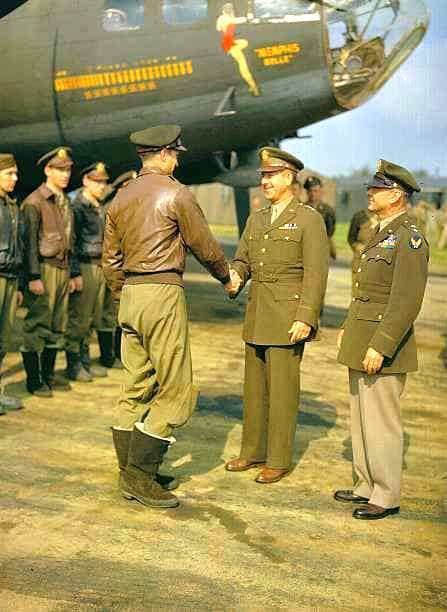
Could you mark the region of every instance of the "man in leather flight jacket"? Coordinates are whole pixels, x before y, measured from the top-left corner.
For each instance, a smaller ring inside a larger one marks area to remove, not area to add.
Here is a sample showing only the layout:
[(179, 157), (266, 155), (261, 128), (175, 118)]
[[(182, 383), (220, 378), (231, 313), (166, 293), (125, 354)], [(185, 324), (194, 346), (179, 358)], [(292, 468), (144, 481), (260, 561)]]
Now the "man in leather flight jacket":
[[(105, 164), (101, 162), (96, 162), (81, 171), (83, 185), (72, 202), (76, 237), (74, 247), (75, 256), (80, 265), (83, 282), (83, 291), (70, 294), (69, 301), (69, 315), (66, 339), (67, 373), (69, 379), (88, 383), (95, 377), (107, 377), (107, 368), (115, 365), (115, 356), (113, 346), (116, 321), (116, 310), (111, 293), (106, 284), (101, 265), (105, 216), (106, 209), (102, 201), (108, 184), (109, 177)], [(96, 330), (100, 349), (100, 365), (92, 365), (90, 361), (89, 342), (92, 327)]]
[(132, 134), (131, 138), (143, 162), (143, 167), (138, 176), (119, 191), (107, 213), (102, 263), (105, 276), (116, 298), (120, 300), (119, 323), (123, 331), (122, 358), (125, 369), (125, 386), (119, 401), (118, 425), (112, 428), (115, 447), (120, 468), (120, 489), (125, 498), (137, 500), (146, 505), (158, 507), (176, 507), (179, 500), (166, 489), (175, 487), (171, 478), (158, 475), (158, 468), (173, 439), (171, 435), (174, 428), (180, 427), (188, 420), (196, 404), (197, 391), (193, 384), (186, 308), (182, 278), (188, 249), (229, 292), (231, 288), (228, 264), (221, 248), (212, 235), (202, 212), (190, 191), (172, 177), (177, 161), (178, 152), (185, 150), (180, 140), (180, 127), (170, 125), (160, 126)]
[[(22, 264), (22, 248), (19, 230), (19, 208), (16, 201), (10, 195), (14, 189), (18, 179), (18, 168), (14, 157), (10, 154), (0, 154), (0, 382), (2, 362), (9, 348), (15, 317), (16, 307), (21, 305), (24, 296), (18, 289), (18, 279)], [(23, 407), (20, 399), (6, 395), (1, 388), (0, 397), (0, 414)]]
[(24, 333), (22, 354), (27, 377), (27, 388), (29, 392), (44, 397), (52, 397), (52, 389), (69, 390), (70, 386), (65, 378), (54, 374), (57, 350), (63, 348), (67, 322), (68, 302), (69, 292), (82, 289), (82, 281), (78, 264), (73, 256), (74, 227), (72, 210), (67, 196), (64, 191), (69, 183), (73, 162), (70, 156), (71, 149), (64, 147), (60, 147), (43, 156), (37, 163), (45, 168), (46, 182), (28, 196), (23, 203), (24, 240), (27, 246), (24, 262), (25, 288), (25, 304), (28, 310), (24, 323)]

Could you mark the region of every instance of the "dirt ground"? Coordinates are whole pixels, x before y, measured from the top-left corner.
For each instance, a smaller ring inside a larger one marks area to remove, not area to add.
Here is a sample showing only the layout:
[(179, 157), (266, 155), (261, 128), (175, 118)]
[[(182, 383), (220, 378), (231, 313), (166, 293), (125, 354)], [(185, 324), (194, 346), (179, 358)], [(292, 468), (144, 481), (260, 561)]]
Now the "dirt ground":
[[(374, 523), (351, 519), (352, 508), (333, 500), (333, 491), (351, 485), (351, 456), (346, 370), (336, 363), (335, 336), (349, 300), (350, 272), (345, 266), (331, 268), (321, 340), (307, 347), (302, 368), (302, 395), (297, 430), (293, 473), (279, 483), (265, 487), (254, 482), (255, 471), (232, 475), (223, 469), (224, 461), (238, 454), (241, 434), (243, 359), (241, 332), (245, 298), (229, 303), (219, 286), (195, 268), (187, 275), (194, 367), (201, 394), (196, 415), (179, 433), (164, 467), (181, 479), (179, 509), (153, 510), (121, 498), (117, 489), (117, 469), (109, 428), (114, 420), (114, 407), (123, 373), (113, 369), (108, 377), (89, 384), (74, 383), (73, 390), (45, 400), (26, 395), (18, 353), (9, 355), (6, 361), (8, 389), (24, 396), (27, 409), (0, 417), (0, 586), (2, 611), (157, 610), (447, 610), (446, 440), (447, 366), (447, 277), (431, 276), (423, 309), (417, 325), (421, 370), (409, 378), (402, 409), (405, 426), (405, 460), (401, 514)], [(62, 354), (58, 359), (58, 368), (65, 367)]]

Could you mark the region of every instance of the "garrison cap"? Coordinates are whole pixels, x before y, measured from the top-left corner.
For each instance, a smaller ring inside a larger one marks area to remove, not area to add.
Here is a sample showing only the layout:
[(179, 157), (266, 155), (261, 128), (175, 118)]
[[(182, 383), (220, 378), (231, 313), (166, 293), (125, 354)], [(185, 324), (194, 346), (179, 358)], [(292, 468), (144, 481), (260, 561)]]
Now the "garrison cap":
[(72, 148), (68, 147), (59, 147), (42, 156), (37, 162), (37, 166), (44, 166), (48, 165), (52, 167), (59, 168), (61, 169), (71, 167), (74, 163), (71, 157)]
[(305, 181), (303, 187), (307, 190), (311, 189), (313, 187), (322, 186), (322, 182), (320, 178), (316, 176), (309, 176)]
[(17, 165), (16, 161), (13, 155), (8, 153), (9, 154), (0, 154), (0, 171), (13, 167)]
[(137, 146), (137, 152), (141, 154), (160, 151), (164, 148), (180, 151), (185, 151), (187, 150), (182, 143), (180, 138), (181, 132), (180, 126), (176, 125), (158, 125), (147, 129), (132, 133), (130, 136), (130, 141)]
[(112, 185), (111, 185), (114, 190), (117, 190), (131, 180), (135, 179), (136, 178), (138, 174), (135, 170), (131, 170), (124, 173), (120, 175), (113, 181)]
[(81, 176), (86, 177), (92, 180), (97, 181), (108, 181), (110, 177), (107, 171), (107, 168), (104, 162), (96, 162), (81, 170)]
[(395, 188), (403, 189), (409, 196), (414, 192), (420, 192), (421, 188), (412, 174), (405, 168), (391, 162), (381, 159), (380, 159), (377, 165), (376, 172), (372, 178), (367, 184), (368, 188), (390, 189)]
[(264, 147), (259, 150), (259, 156), (261, 161), (260, 172), (276, 172), (287, 169), (296, 173), (303, 169), (304, 165), (299, 159), (287, 152), (281, 149), (272, 147)]

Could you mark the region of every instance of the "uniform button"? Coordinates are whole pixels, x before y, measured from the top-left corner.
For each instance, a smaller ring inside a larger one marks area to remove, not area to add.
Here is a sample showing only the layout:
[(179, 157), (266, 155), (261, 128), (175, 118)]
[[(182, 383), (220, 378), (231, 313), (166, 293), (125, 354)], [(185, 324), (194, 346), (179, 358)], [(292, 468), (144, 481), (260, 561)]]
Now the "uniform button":
[(289, 240), (289, 237), (287, 236), (286, 235), (285, 240)]
[(295, 293), (294, 298), (298, 299), (300, 297), (298, 296), (300, 295), (296, 294)]
[(361, 259), (365, 259), (366, 258), (366, 254), (362, 254)]
[(269, 234), (265, 234), (264, 237), (264, 239), (268, 239), (269, 236), (267, 235)]
[(352, 298), (352, 302), (355, 302), (356, 298)]
[(362, 270), (362, 268), (358, 268), (357, 272), (360, 273)]
[(262, 267), (264, 264), (264, 262), (261, 262), (258, 264)]
[(379, 314), (378, 317), (378, 318), (380, 321), (383, 317), (383, 315)]
[(266, 252), (266, 248), (262, 248), (261, 251), (261, 252), (265, 253)]
[(356, 282), (355, 285), (357, 287), (359, 287), (359, 282)]
[(380, 258), (380, 254), (377, 254), (376, 257), (376, 259)]

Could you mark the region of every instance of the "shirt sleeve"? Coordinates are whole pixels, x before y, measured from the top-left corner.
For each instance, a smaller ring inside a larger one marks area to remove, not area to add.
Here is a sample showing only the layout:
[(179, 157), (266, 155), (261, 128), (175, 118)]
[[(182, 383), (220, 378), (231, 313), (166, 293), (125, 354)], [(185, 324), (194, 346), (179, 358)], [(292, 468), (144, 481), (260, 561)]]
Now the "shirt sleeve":
[(304, 322), (313, 328), (317, 329), (327, 283), (329, 254), (328, 251), (328, 243), (325, 225), (323, 219), (320, 214), (315, 214), (313, 211), (309, 217), (303, 232), (303, 266), (304, 272), (301, 296), (297, 310), (295, 320)]
[(387, 357), (392, 358), (404, 338), (411, 328), (421, 309), (428, 275), (429, 248), (423, 237), (419, 233), (418, 236), (422, 242), (419, 248), (412, 248), (410, 244), (411, 236), (404, 237), (398, 247), (395, 264), (390, 295), (387, 306), (382, 319), (370, 342), (370, 347)]
[(186, 245), (197, 259), (210, 273), (215, 278), (219, 281), (224, 284), (230, 281), (229, 270), (229, 266), (221, 247), (213, 235), (202, 211), (199, 205), (191, 192), (186, 187), (182, 187), (176, 194), (173, 204), (173, 213), (176, 217), (181, 235)]
[(21, 218), (22, 236), (23, 242), (26, 247), (23, 254), (24, 276), (27, 282), (41, 278), (40, 270), (39, 249), (39, 231), (41, 219), (40, 213), (37, 207), (31, 204), (25, 204), (21, 210)]
[(122, 288), (124, 284), (125, 278), (123, 267), (123, 253), (121, 247), (121, 240), (116, 227), (116, 223), (113, 212), (113, 206), (111, 206), (106, 215), (102, 259), (102, 266), (105, 278), (115, 300), (119, 300)]
[(239, 275), (242, 280), (242, 284), (241, 289), (248, 282), (251, 277), (251, 267), (249, 257), (249, 236), (251, 231), (252, 217), (249, 217), (245, 228), (241, 237), (233, 260), (231, 266)]

